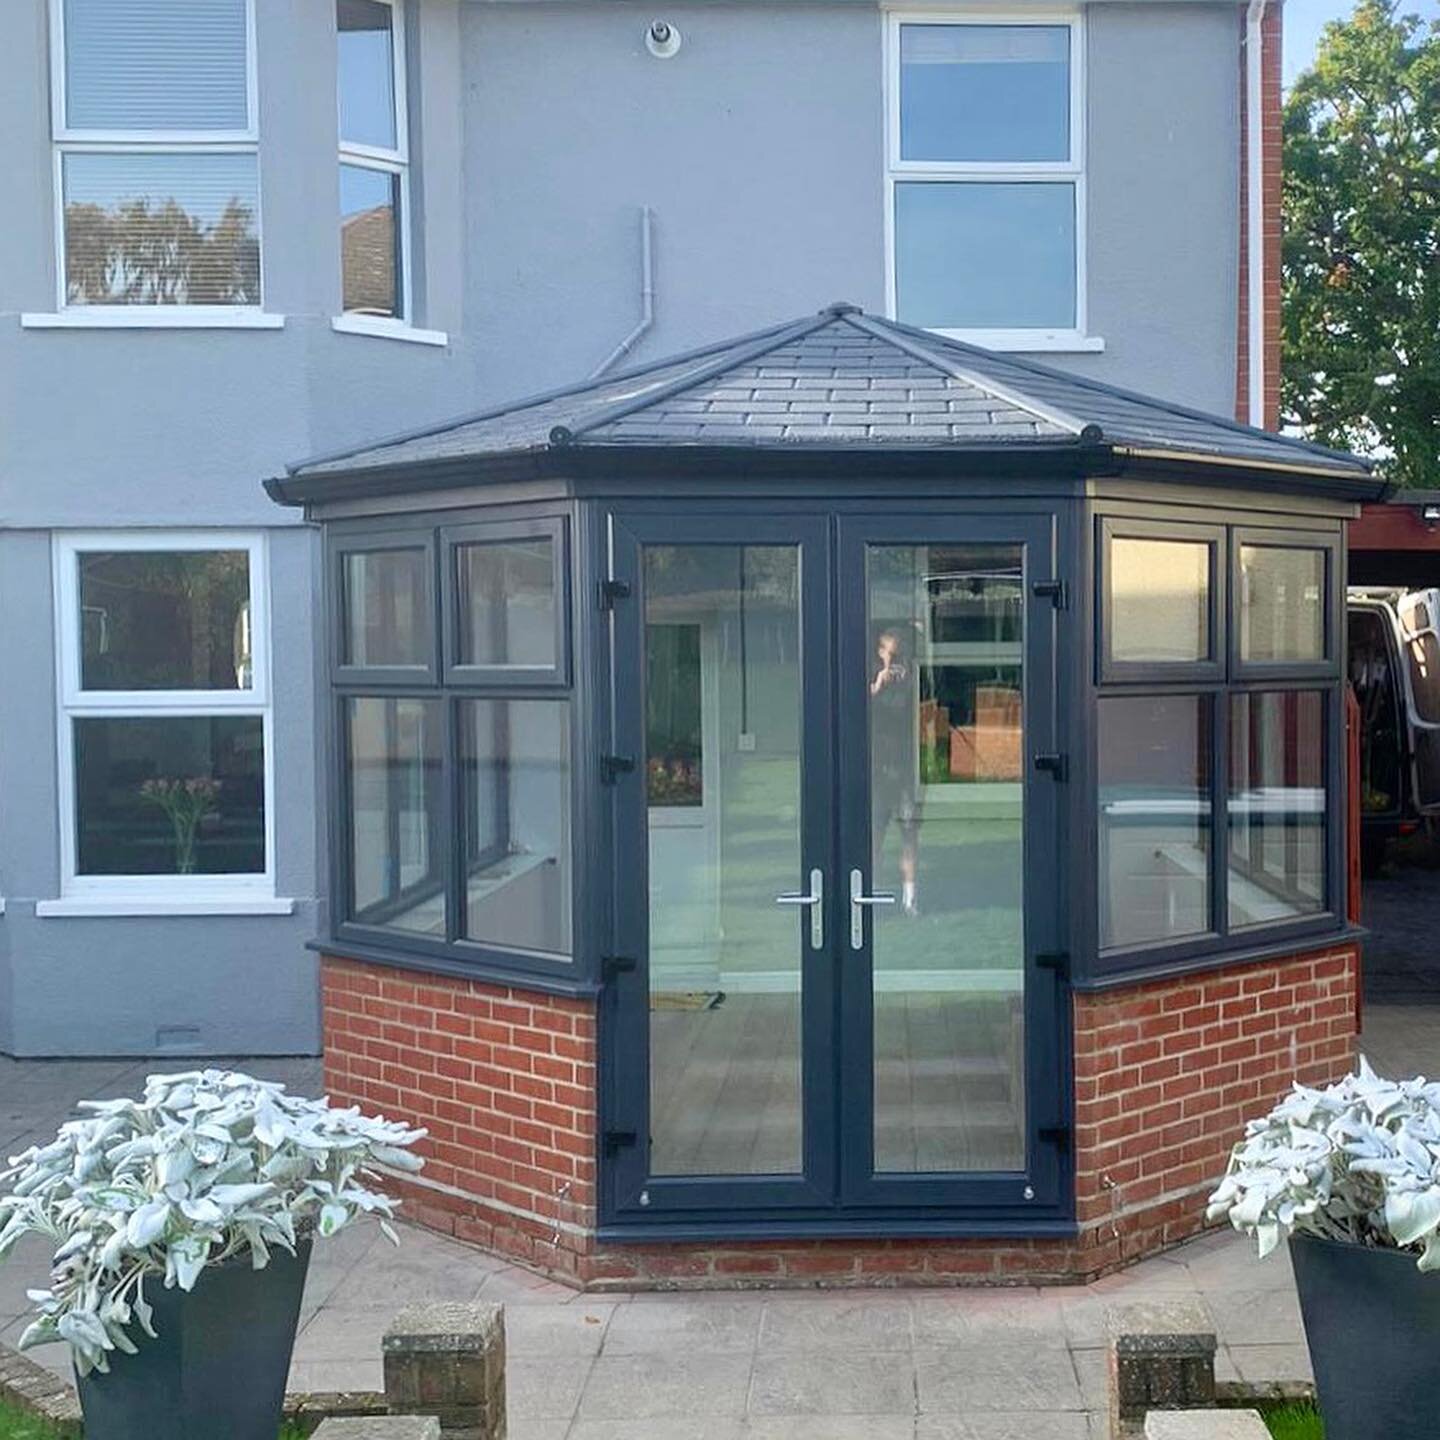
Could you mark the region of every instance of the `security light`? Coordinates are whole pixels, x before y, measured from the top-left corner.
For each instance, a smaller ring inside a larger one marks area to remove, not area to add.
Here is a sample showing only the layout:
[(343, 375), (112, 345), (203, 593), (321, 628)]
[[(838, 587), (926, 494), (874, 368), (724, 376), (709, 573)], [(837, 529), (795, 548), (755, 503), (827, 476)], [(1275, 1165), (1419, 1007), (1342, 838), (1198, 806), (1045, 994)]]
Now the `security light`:
[(1440, 504), (1425, 504), (1421, 511), (1421, 518), (1428, 524), (1433, 525), (1440, 521)]

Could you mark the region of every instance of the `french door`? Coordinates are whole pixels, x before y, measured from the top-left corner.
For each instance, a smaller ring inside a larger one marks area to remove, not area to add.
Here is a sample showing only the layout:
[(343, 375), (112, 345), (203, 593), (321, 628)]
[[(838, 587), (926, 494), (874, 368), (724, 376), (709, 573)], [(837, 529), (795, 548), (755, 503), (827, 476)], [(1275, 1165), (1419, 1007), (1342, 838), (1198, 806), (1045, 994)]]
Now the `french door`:
[(1038, 768), (1056, 748), (1052, 532), (1048, 515), (717, 513), (674, 510), (612, 517), (613, 756), (606, 767), (614, 818), (615, 952), (608, 965), (602, 1170), (607, 1223), (734, 1228), (919, 1225), (1060, 1215), (1065, 1133), (1053, 851), (1057, 830), (1056, 765)]

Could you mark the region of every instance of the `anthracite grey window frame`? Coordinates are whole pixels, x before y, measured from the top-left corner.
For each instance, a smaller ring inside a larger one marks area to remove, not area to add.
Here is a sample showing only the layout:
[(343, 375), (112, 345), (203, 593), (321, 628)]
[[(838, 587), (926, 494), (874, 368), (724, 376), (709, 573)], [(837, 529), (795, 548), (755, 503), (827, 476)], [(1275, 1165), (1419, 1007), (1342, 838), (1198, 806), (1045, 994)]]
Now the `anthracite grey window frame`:
[[(576, 516), (567, 504), (540, 504), (435, 512), (330, 524), (326, 556), (333, 802), (328, 816), (332, 897), (330, 934), (318, 947), (428, 973), (449, 974), (564, 994), (594, 993), (594, 963), (580, 923), (574, 925), (569, 956), (502, 948), (464, 938), (463, 901), (468, 857), (460, 708), (475, 700), (537, 700), (565, 707), (570, 737), (569, 809), (571, 845), (567, 877), (577, 918), (584, 886), (577, 869), (586, 844), (578, 797), (590, 768), (584, 759), (584, 726), (573, 682), (576, 587), (569, 572), (577, 551), (571, 539)], [(347, 712), (352, 698), (439, 700), (442, 714), (440, 808), (436, 823), (437, 865), (445, 892), (445, 934), (428, 938), (352, 918), (351, 804)], [(555, 547), (557, 665), (553, 667), (474, 667), (450, 663), (456, 655), (458, 616), (454, 570), (459, 546), (471, 541), (548, 538)], [(421, 547), (426, 549), (432, 640), (427, 667), (367, 667), (343, 665), (345, 557), (356, 552)]]
[[(1319, 943), (1347, 927), (1345, 869), (1344, 555), (1339, 530), (1264, 526), (1241, 511), (1206, 508), (1202, 519), (1178, 510), (1172, 520), (1151, 506), (1142, 513), (1096, 513), (1093, 518), (1094, 683), (1089, 786), (1080, 802), (1090, 833), (1089, 909), (1094, 961), (1075, 975), (1082, 988), (1132, 982), (1138, 977), (1214, 969), (1230, 957)], [(1199, 695), (1211, 705), (1210, 753), (1209, 928), (1203, 933), (1131, 946), (1102, 946), (1099, 928), (1100, 863), (1098, 789), (1098, 731), (1104, 698), (1122, 696)], [(1231, 738), (1231, 696), (1282, 691), (1315, 692), (1323, 696), (1325, 804), (1325, 896), (1321, 910), (1299, 917), (1232, 926), (1229, 919)], [(1121, 663), (1110, 661), (1111, 609), (1109, 602), (1110, 549), (1114, 537), (1133, 537), (1182, 540), (1209, 539), (1214, 546), (1211, 594), (1211, 646), (1219, 662)], [(1239, 658), (1240, 544), (1323, 551), (1326, 556), (1326, 656), (1322, 662), (1242, 663)]]

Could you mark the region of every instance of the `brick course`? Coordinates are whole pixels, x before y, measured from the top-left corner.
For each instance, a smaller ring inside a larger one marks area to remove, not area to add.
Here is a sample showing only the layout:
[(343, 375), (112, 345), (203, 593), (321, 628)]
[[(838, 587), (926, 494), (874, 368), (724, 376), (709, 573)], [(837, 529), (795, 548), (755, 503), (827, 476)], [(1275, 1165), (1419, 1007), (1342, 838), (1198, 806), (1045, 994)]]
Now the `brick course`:
[(1359, 955), (1350, 945), (1074, 998), (1076, 1237), (1068, 1239), (896, 1240), (600, 1246), (596, 1244), (596, 1019), (591, 1003), (473, 981), (423, 977), (377, 965), (327, 957), (322, 964), (327, 1086), (333, 1098), (428, 1127), (423, 1177), (395, 1182), (408, 1218), (593, 1289), (759, 1285), (948, 1285), (1081, 1281), (1191, 1236), (1204, 1225), (1204, 1202), (1246, 1120), (1268, 1108), (1296, 1078), (1316, 1085), (1342, 1076), (1354, 1060)]

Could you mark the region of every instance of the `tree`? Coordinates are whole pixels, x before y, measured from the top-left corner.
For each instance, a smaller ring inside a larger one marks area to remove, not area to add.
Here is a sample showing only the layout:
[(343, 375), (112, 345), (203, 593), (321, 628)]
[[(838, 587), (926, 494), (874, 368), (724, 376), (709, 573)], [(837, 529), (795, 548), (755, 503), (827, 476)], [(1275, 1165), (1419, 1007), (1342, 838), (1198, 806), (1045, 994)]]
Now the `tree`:
[(1298, 79), (1284, 107), (1282, 406), (1285, 420), (1320, 442), (1371, 453), (1398, 484), (1440, 488), (1440, 25), (1397, 14), (1397, 0), (1360, 0), (1351, 18), (1327, 26), (1313, 67)]

